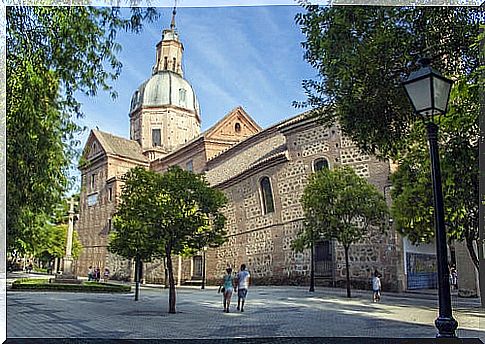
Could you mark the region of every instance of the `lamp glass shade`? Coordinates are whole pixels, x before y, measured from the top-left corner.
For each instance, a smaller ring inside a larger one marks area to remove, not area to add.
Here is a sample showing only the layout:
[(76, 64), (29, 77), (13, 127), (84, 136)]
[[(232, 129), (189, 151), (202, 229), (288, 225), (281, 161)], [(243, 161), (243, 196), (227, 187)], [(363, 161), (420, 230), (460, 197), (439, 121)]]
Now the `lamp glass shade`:
[(433, 79), (434, 103), (434, 108), (441, 113), (445, 113), (446, 111), (451, 85), (451, 81), (446, 79), (434, 76)]
[(432, 106), (431, 85), (432, 78), (430, 76), (421, 78), (405, 83), (404, 86), (408, 96), (409, 97), (414, 108), (417, 113), (420, 113), (426, 110), (430, 110)]
[(430, 115), (444, 114), (446, 112), (452, 83), (452, 81), (444, 77), (437, 71), (432, 68), (424, 60), (425, 64), (421, 68), (416, 71), (412, 72), (407, 80), (403, 82), (403, 85), (416, 113), (429, 116)]

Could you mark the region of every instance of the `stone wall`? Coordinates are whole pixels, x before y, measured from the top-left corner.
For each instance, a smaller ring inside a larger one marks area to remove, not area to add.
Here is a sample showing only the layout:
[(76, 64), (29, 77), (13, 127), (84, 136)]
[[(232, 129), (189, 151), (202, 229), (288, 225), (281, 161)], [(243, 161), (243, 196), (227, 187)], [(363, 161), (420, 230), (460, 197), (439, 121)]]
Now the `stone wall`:
[[(102, 270), (107, 266), (112, 272), (116, 272), (116, 267), (120, 266), (119, 258), (114, 259), (113, 255), (109, 255), (107, 248), (108, 244), (108, 235), (112, 227), (111, 219), (116, 210), (116, 206), (118, 202), (121, 191), (122, 184), (120, 180), (121, 176), (131, 168), (137, 166), (137, 164), (128, 160), (105, 156), (105, 157), (92, 164), (88, 164), (82, 171), (80, 200), (79, 219), (76, 223), (75, 230), (77, 230), (83, 248), (79, 257), (76, 263), (75, 273), (81, 276), (86, 276), (89, 266), (98, 267)], [(93, 188), (91, 185), (91, 179), (94, 174), (95, 178), (95, 184)], [(126, 275), (126, 270), (119, 273), (124, 276)], [(93, 205), (93, 197), (97, 199)], [(111, 199), (109, 198), (111, 190)]]
[(200, 134), (200, 121), (199, 116), (189, 110), (173, 107), (161, 107), (159, 108), (144, 108), (139, 112), (133, 115), (131, 119), (131, 138), (134, 140), (139, 140), (143, 148), (147, 149), (152, 147), (152, 129), (161, 129), (161, 147), (167, 151), (172, 151), (177, 147), (182, 145), (196, 137)]
[[(277, 135), (271, 137), (273, 148), (276, 141), (280, 144), (284, 138), (290, 160), (265, 169), (256, 171), (251, 175), (223, 188), (230, 202), (225, 210), (229, 237), (227, 242), (208, 256), (208, 279), (222, 275), (227, 264), (232, 264), (237, 269), (241, 263), (246, 263), (254, 279), (259, 283), (278, 283), (289, 284), (295, 281), (307, 282), (310, 269), (310, 253), (308, 249), (298, 254), (291, 249), (291, 243), (302, 229), (303, 210), (300, 201), (308, 177), (313, 171), (313, 164), (315, 160), (322, 157), (328, 160), (330, 167), (341, 164), (353, 167), (359, 175), (367, 178), (381, 191), (388, 182), (389, 164), (361, 152), (349, 139), (342, 137), (338, 127), (323, 128), (314, 124), (305, 127), (289, 128), (282, 130), (284, 137)], [(397, 289), (397, 274), (404, 272), (400, 270), (401, 251), (394, 231), (383, 236), (378, 228), (370, 231), (366, 238), (350, 248), (350, 273), (355, 285), (370, 287), (371, 274), (376, 268), (383, 273), (383, 285), (389, 289)], [(217, 182), (237, 174), (234, 164), (240, 169), (244, 166), (248, 166), (263, 143), (271, 143), (262, 139), (250, 148), (220, 164), (217, 171), (210, 180)], [(272, 185), (275, 207), (275, 213), (263, 215), (259, 182), (263, 176), (269, 176)], [(346, 280), (345, 261), (343, 247), (337, 243), (333, 245), (336, 269), (334, 273), (337, 282)]]

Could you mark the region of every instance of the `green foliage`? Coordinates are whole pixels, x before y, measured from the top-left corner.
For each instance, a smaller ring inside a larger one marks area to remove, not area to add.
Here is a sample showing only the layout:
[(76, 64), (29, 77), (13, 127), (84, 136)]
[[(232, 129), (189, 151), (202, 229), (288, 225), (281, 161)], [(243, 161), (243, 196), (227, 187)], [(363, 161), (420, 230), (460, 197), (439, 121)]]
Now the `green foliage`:
[(107, 283), (88, 282), (84, 282), (81, 284), (72, 284), (50, 283), (48, 279), (30, 279), (25, 278), (17, 280), (12, 283), (12, 290), (45, 291), (60, 291), (83, 292), (122, 293), (127, 293), (131, 291), (131, 287), (126, 285), (111, 284)]
[(383, 196), (378, 190), (365, 179), (360, 177), (349, 167), (343, 167), (339, 166), (332, 170), (324, 169), (312, 175), (305, 189), (301, 200), (305, 217), (305, 224), (304, 229), (292, 243), (292, 248), (299, 252), (321, 240), (336, 240), (343, 245), (345, 252), (347, 283), (347, 297), (351, 297), (350, 287), (349, 256), (348, 252), (351, 245), (359, 241), (367, 234), (371, 226), (383, 231), (387, 230), (386, 220), (388, 216), (388, 208)]
[(483, 29), (484, 13), (477, 7), (328, 7), (304, 6), (308, 13), (298, 15), (296, 19), (306, 36), (305, 57), (319, 72), (321, 79), (304, 81), (304, 87), (308, 95), (308, 101), (300, 104), (319, 108), (314, 113), (328, 123), (339, 122), (344, 132), (366, 152), (394, 159), (400, 164), (399, 172), (394, 176), (393, 213), (398, 228), (414, 242), (427, 242), (434, 236), (431, 179), (426, 134), (422, 123), (415, 114), (400, 82), (418, 67), (414, 63), (420, 57), (431, 57), (432, 66), (454, 81), (447, 114), (440, 119), (440, 150), (445, 202), (446, 223), (450, 238), (466, 240), (472, 261), (477, 262), (473, 244), (478, 232), (478, 125), (480, 97), (479, 87), (483, 87), (483, 64), (479, 62), (483, 54), (483, 31), (480, 37), (480, 24)]
[(209, 186), (204, 177), (182, 169), (177, 166), (173, 166), (161, 174), (141, 168), (135, 168), (126, 173), (123, 178), (124, 183), (120, 203), (113, 218), (114, 230), (110, 238), (109, 250), (126, 258), (134, 258), (138, 255), (143, 261), (148, 261), (156, 257), (166, 257), (170, 283), (170, 312), (175, 313), (175, 288), (173, 276), (172, 255), (192, 253), (206, 247), (215, 247), (220, 245), (224, 242), (225, 234), (224, 228), (225, 218), (220, 209), (226, 204), (226, 198), (222, 192)]
[(36, 232), (50, 215), (69, 186), (68, 169), (79, 143), (75, 136), (82, 130), (72, 119), (82, 114), (80, 105), (75, 98), (75, 91), (94, 96), (99, 89), (110, 91), (116, 96), (109, 83), (119, 75), (121, 64), (115, 57), (120, 48), (116, 40), (116, 33), (120, 30), (140, 31), (144, 20), (152, 20), (157, 17), (155, 9), (134, 8), (126, 19), (119, 8), (73, 7), (8, 6), (7, 10), (6, 51), (7, 92), (6, 117), (7, 149), (7, 214), (7, 247), (10, 252), (32, 252), (39, 236)]
[(225, 217), (219, 210), (226, 202), (225, 196), (216, 189), (210, 188), (203, 176), (172, 166), (168, 171), (162, 174), (140, 168), (135, 168), (126, 173), (123, 178), (124, 184), (120, 204), (113, 219), (114, 231), (111, 236), (109, 248), (113, 252), (127, 258), (133, 258), (138, 254), (145, 260), (166, 256), (167, 247), (172, 254), (180, 254), (192, 250), (199, 250), (206, 246), (213, 247), (221, 245), (224, 241), (224, 229)]
[[(473, 247), (473, 241), (478, 240), (479, 196), (479, 170), (478, 165), (479, 123), (480, 105), (478, 101), (480, 88), (463, 77), (456, 81), (451, 93), (448, 113), (442, 120), (440, 126), (440, 159), (445, 210), (445, 222), (449, 240), (465, 240), (472, 260), (478, 269), (478, 262), (477, 255)], [(414, 243), (429, 242), (435, 236), (434, 221), (433, 192), (431, 180), (430, 161), (424, 128), (416, 125), (411, 133), (418, 144), (408, 148), (408, 153), (398, 160), (399, 167), (392, 177), (394, 188), (392, 192), (393, 202), (392, 211), (393, 217), (396, 221), (396, 227)]]
[(120, 199), (120, 203), (113, 218), (113, 231), (110, 235), (109, 245), (108, 249), (112, 252), (129, 259), (135, 258), (138, 254), (143, 261), (148, 261), (160, 255), (161, 249), (163, 246), (162, 238), (157, 235), (156, 231), (147, 216), (151, 213), (155, 202), (154, 195), (154, 188), (157, 176), (154, 172), (140, 168), (134, 168), (126, 173), (123, 177), (123, 190)]
[(297, 15), (296, 19), (307, 39), (303, 44), (305, 51), (305, 59), (318, 70), (320, 78), (316, 80), (306, 80), (303, 84), (309, 99), (299, 106), (309, 105), (318, 109), (313, 112), (327, 123), (339, 122), (343, 132), (351, 138), (366, 152), (390, 157), (403, 154), (409, 145), (408, 136), (416, 117), (401, 85), (401, 80), (409, 75), (416, 67), (412, 62), (425, 55), (432, 58), (432, 65), (446, 76), (469, 75), (479, 68), (478, 45), (474, 44), (479, 32), (479, 23), (484, 18), (479, 8), (467, 7), (378, 7), (346, 6), (322, 7), (305, 5), (306, 13)]
[(324, 169), (312, 175), (305, 189), (301, 200), (305, 216), (305, 228), (293, 244), (293, 248), (300, 251), (304, 248), (310, 247), (311, 243), (324, 239), (329, 240), (334, 239), (340, 242), (343, 246), (348, 248), (352, 244), (362, 239), (366, 234), (370, 227), (376, 227), (383, 231), (387, 229), (386, 221), (388, 217), (388, 210), (383, 195), (371, 184), (366, 179), (359, 177), (350, 167), (337, 167), (332, 170)]

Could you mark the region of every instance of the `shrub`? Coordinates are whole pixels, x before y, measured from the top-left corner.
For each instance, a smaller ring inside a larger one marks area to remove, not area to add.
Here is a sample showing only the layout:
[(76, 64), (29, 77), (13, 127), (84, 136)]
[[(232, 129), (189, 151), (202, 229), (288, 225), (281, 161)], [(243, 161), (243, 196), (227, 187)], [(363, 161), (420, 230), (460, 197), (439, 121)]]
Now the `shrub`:
[(105, 283), (89, 282), (84, 282), (81, 284), (69, 284), (51, 283), (46, 279), (29, 279), (25, 278), (14, 281), (12, 285), (12, 290), (27, 290), (32, 291), (36, 290), (43, 291), (61, 291), (105, 293), (126, 293), (131, 291), (131, 286)]

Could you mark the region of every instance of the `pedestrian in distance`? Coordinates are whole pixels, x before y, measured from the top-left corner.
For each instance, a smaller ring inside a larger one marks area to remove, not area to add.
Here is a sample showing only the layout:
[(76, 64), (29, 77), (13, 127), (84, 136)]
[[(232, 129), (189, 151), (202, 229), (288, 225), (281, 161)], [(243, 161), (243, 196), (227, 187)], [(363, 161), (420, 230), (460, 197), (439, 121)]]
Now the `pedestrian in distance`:
[(94, 272), (92, 266), (89, 266), (88, 271), (88, 281), (92, 281), (94, 278)]
[(105, 284), (108, 281), (110, 272), (108, 268), (105, 268), (104, 271), (103, 277)]
[(100, 280), (100, 269), (101, 268), (97, 267), (95, 273), (95, 278), (96, 282), (98, 282), (99, 284)]
[(450, 270), (450, 281), (451, 289), (453, 290), (457, 290), (458, 288), (458, 281), (457, 283), (458, 277), (457, 272), (455, 267), (453, 265)]
[(239, 272), (236, 277), (237, 282), (238, 304), (237, 309), (244, 313), (244, 308), (245, 300), (247, 296), (248, 289), (250, 282), (250, 275), (248, 271), (246, 269), (246, 265), (242, 264)]
[(223, 276), (222, 285), (223, 301), (224, 312), (229, 313), (230, 304), (234, 288), (234, 279), (232, 273), (232, 269), (233, 268), (229, 267), (226, 270), (226, 274)]
[(373, 298), (373, 302), (379, 302), (381, 298), (381, 279), (380, 281), (381, 274), (376, 270), (375, 269), (374, 275), (372, 279)]

